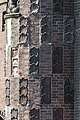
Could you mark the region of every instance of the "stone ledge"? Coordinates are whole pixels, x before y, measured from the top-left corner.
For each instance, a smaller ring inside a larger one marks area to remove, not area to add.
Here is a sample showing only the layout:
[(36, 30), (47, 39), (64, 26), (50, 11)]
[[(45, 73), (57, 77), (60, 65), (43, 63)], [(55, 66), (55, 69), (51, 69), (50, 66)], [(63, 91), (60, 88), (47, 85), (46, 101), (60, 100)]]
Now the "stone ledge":
[(20, 13), (10, 13), (5, 15), (5, 19), (12, 18), (18, 18), (20, 15)]
[(7, 0), (0, 0), (0, 5), (8, 2), (7, 1)]

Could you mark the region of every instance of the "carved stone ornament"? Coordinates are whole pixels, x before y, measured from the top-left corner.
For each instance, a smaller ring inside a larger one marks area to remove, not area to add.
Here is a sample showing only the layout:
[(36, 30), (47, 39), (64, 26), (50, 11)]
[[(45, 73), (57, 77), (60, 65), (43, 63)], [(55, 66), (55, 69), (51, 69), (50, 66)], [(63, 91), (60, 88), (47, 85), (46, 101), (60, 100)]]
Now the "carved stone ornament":
[(9, 0), (8, 3), (8, 7), (7, 12), (10, 13), (15, 13), (19, 12), (19, 0)]

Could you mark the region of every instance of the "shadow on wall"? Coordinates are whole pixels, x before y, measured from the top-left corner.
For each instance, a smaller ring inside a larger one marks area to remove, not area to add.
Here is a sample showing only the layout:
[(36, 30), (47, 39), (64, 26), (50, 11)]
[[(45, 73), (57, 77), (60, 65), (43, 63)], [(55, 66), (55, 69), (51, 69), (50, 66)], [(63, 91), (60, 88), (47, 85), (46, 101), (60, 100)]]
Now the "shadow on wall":
[(0, 115), (0, 120), (5, 120), (1, 117)]

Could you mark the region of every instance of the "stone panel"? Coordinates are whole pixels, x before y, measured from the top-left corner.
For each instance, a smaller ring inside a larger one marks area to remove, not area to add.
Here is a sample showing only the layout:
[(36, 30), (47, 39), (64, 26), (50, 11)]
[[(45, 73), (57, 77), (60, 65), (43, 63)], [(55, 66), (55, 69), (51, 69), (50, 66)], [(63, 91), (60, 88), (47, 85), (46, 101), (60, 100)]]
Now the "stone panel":
[(29, 78), (29, 101), (30, 109), (35, 108), (39, 108), (40, 104), (40, 82), (39, 78)]
[(28, 78), (29, 70), (29, 56), (28, 58), (29, 54), (29, 48), (27, 47), (20, 47), (19, 50), (19, 75), (21, 76), (25, 76), (26, 77), (27, 76)]
[(51, 39), (52, 43), (62, 43), (63, 41), (63, 15), (58, 14), (60, 15), (54, 14), (53, 13), (52, 24), (52, 28)]

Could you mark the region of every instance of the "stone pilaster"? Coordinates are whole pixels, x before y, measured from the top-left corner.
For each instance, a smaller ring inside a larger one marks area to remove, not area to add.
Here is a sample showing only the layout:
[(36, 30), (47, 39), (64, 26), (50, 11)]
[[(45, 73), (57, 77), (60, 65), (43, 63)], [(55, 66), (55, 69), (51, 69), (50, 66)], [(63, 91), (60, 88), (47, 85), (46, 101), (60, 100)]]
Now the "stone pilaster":
[[(6, 20), (7, 27), (6, 29), (7, 33), (6, 48), (6, 78), (10, 80), (10, 103), (7, 105), (6, 106), (5, 113), (6, 111), (6, 120), (11, 120), (11, 117), (12, 119), (14, 114), (13, 114), (15, 111), (15, 114), (18, 114), (19, 98), (19, 50), (18, 46), (19, 40), (19, 14), (17, 13), (9, 13), (11, 14), (6, 14), (5, 18)], [(8, 115), (8, 119), (7, 117)]]

